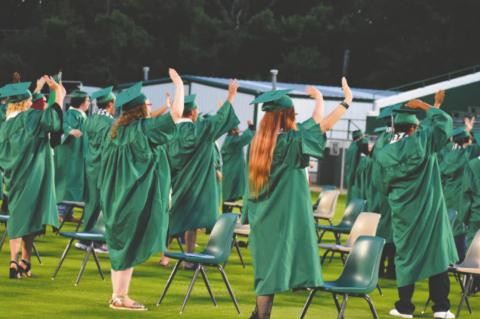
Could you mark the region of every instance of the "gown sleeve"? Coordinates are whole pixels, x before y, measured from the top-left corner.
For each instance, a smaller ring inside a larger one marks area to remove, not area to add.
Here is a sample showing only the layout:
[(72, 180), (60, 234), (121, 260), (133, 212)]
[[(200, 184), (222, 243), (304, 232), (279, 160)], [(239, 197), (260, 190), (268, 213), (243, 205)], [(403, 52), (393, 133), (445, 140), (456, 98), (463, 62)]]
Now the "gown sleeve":
[(166, 114), (154, 118), (150, 118), (143, 120), (143, 130), (145, 134), (149, 140), (152, 144), (160, 145), (165, 144), (173, 137), (176, 132), (176, 126), (170, 114)]
[(218, 111), (215, 115), (208, 117), (198, 124), (198, 128), (200, 129), (200, 138), (209, 140), (210, 141), (215, 141), (230, 130), (238, 125), (239, 121), (237, 117), (231, 104), (227, 100)]
[(42, 130), (49, 132), (57, 132), (62, 130), (63, 115), (61, 107), (56, 103), (48, 107), (44, 110), (40, 119), (40, 125)]
[(418, 132), (424, 140), (425, 138), (427, 150), (430, 153), (435, 153), (440, 151), (448, 144), (452, 131), (452, 118), (445, 112), (439, 109), (431, 108), (427, 112), (428, 125), (425, 125), (423, 129)]

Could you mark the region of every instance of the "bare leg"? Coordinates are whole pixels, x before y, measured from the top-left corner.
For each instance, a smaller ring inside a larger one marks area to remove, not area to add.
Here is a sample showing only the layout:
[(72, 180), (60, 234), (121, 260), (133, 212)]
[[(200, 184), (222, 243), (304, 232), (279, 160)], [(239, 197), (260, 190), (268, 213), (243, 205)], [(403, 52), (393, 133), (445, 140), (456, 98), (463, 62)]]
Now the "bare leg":
[(22, 244), (22, 239), (21, 237), (19, 238), (11, 239), (9, 242), (10, 248), (10, 252), (11, 260), (13, 261), (17, 261), (20, 248)]
[(256, 304), (257, 310), (256, 308), (257, 314), (257, 318), (260, 319), (269, 319), (271, 314), (272, 307), (273, 305), (274, 295), (264, 295), (260, 296), (257, 296), (256, 300)]
[(22, 259), (27, 261), (30, 262), (32, 249), (35, 236), (36, 235), (31, 234), (23, 237), (22, 248)]
[[(186, 251), (187, 253), (191, 253), (194, 252), (196, 243), (197, 231), (198, 230), (191, 230), (185, 232), (185, 237)], [(184, 265), (185, 268), (192, 267), (194, 266), (190, 263), (185, 262)]]
[(112, 298), (118, 297), (122, 298), (125, 306), (129, 307), (137, 303), (137, 302), (132, 299), (128, 297), (130, 283), (133, 273), (133, 267), (128, 269), (119, 271), (111, 270), (112, 284), (113, 291)]

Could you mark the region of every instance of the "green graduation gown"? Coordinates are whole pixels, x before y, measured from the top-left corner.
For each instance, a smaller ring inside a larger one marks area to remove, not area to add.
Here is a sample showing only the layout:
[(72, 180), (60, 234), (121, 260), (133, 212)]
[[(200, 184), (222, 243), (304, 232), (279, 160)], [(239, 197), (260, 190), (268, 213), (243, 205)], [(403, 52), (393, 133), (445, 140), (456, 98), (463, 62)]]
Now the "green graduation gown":
[(72, 129), (77, 129), (83, 132), (83, 126), (86, 120), (86, 114), (80, 110), (70, 107), (65, 114), (63, 128), (64, 134), (62, 138), (62, 144), (55, 148), (55, 182), (57, 198), (59, 202), (64, 200), (71, 201), (84, 201), (85, 174), (85, 143), (83, 134), (79, 139), (69, 134)]
[(105, 113), (97, 113), (86, 120), (83, 129), (85, 136), (86, 145), (85, 156), (85, 174), (86, 178), (85, 199), (85, 209), (83, 217), (84, 230), (89, 231), (93, 228), (100, 212), (100, 188), (103, 186), (98, 184), (98, 178), (101, 164), (102, 144), (107, 138), (115, 118)]
[(170, 212), (169, 235), (177, 235), (189, 230), (204, 228), (211, 229), (216, 222), (219, 210), (218, 189), (215, 168), (215, 153), (213, 144), (218, 138), (229, 130), (238, 125), (239, 121), (231, 104), (226, 101), (215, 115), (194, 123), (188, 120), (178, 124), (178, 132), (176, 136), (167, 146), (167, 154), (171, 168), (172, 180), (172, 206)]
[(11, 239), (18, 238), (26, 235), (43, 232), (45, 225), (59, 226), (54, 185), (54, 171), (52, 151), (49, 140), (49, 133), (60, 130), (62, 126), (60, 115), (62, 111), (59, 105), (55, 104), (44, 111), (30, 109), (20, 113), (16, 116), (5, 121), (0, 127), (0, 166), (4, 171), (4, 181), (9, 201), (9, 209), (10, 217), (7, 228), (8, 234)]
[(344, 182), (344, 184), (347, 189), (347, 203), (353, 198), (351, 192), (351, 187), (354, 185), (356, 168), (360, 159), (359, 152), (359, 141), (353, 141), (347, 150), (345, 156)]
[(114, 270), (124, 270), (143, 262), (151, 256), (164, 250), (167, 234), (168, 216), (166, 212), (163, 194), (168, 191), (161, 189), (164, 185), (161, 171), (167, 168), (168, 163), (158, 157), (158, 146), (167, 143), (174, 135), (176, 131), (175, 124), (169, 114), (158, 117), (139, 120), (118, 128), (118, 137), (112, 139), (109, 134), (102, 148), (102, 155), (99, 179), (101, 208), (105, 218), (107, 242), (111, 264)]
[(251, 229), (249, 240), (249, 248), (252, 255), (255, 279), (254, 284), (257, 295), (266, 295), (284, 291), (294, 288), (315, 287), (322, 285), (323, 281), (314, 224), (310, 192), (305, 170), (309, 164), (310, 156), (322, 159), (326, 141), (326, 137), (312, 119), (308, 119), (308, 125), (301, 125), (298, 131), (292, 130), (278, 135), (268, 184), (261, 192), (257, 198), (248, 195), (242, 214), (242, 219), (248, 219)]
[(382, 182), (379, 183), (381, 191), (387, 195), (392, 213), (393, 240), (396, 247), (395, 262), (398, 288), (409, 285), (417, 281), (446, 271), (449, 265), (458, 261), (452, 230), (450, 226), (441, 184), (440, 172), (438, 166), (436, 153), (446, 145), (452, 129), (452, 119), (448, 114), (438, 109), (430, 109), (427, 113), (430, 123), (410, 136), (401, 139), (393, 143), (384, 146), (376, 156), (381, 170)]
[(464, 220), (463, 211), (461, 210), (461, 206), (464, 200), (462, 189), (462, 184), (464, 169), (468, 161), (468, 148), (459, 148), (447, 146), (450, 147), (443, 155), (442, 160), (439, 165), (443, 184), (443, 191), (447, 208), (456, 210), (458, 214), (453, 225), (453, 232), (454, 236), (464, 235), (466, 232), (464, 224)]
[[(0, 104), (0, 126), (6, 119), (6, 104)], [(0, 166), (0, 199), (4, 200), (3, 199), (3, 170)]]
[(476, 233), (480, 228), (480, 157), (476, 157), (468, 162), (465, 168), (462, 183), (462, 192), (464, 195), (464, 199), (461, 210), (464, 221), (467, 226), (467, 247), (469, 247)]
[(383, 176), (378, 174), (378, 170), (376, 168), (379, 164), (376, 160), (376, 155), (384, 146), (388, 144), (392, 136), (392, 134), (388, 132), (383, 132), (378, 137), (374, 146), (372, 156), (368, 162), (368, 164), (365, 175), (367, 189), (365, 194), (366, 203), (365, 210), (369, 212), (375, 212), (382, 215), (377, 228), (377, 235), (385, 239), (387, 243), (393, 243), (392, 228), (392, 215), (387, 196), (384, 193), (380, 192), (377, 185), (382, 182)]
[(223, 170), (223, 201), (234, 201), (243, 197), (246, 185), (246, 168), (243, 147), (249, 144), (254, 135), (254, 131), (248, 129), (241, 135), (236, 136), (228, 134), (222, 146)]

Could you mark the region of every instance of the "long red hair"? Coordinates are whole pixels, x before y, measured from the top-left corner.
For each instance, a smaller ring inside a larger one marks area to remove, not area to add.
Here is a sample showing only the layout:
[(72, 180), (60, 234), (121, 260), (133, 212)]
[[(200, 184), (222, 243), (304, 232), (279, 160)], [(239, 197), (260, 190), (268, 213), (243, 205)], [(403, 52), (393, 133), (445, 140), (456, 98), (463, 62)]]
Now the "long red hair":
[(297, 129), (295, 121), (295, 112), (293, 107), (285, 110), (274, 112), (266, 112), (260, 123), (259, 129), (257, 131), (251, 145), (249, 161), (249, 179), (250, 193), (257, 198), (259, 194), (268, 182), (269, 177), (278, 134), (282, 130), (286, 132), (292, 129)]

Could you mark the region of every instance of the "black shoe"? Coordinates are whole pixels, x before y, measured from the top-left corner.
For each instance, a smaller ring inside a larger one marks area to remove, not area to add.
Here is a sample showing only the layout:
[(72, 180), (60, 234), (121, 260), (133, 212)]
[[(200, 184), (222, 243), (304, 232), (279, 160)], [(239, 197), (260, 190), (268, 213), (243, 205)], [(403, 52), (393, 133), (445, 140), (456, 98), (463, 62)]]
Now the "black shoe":
[(17, 279), (21, 278), (21, 273), (20, 268), (17, 262), (12, 260), (10, 263), (10, 265), (13, 264), (17, 267), (15, 268), (9, 268), (9, 278), (12, 279)]
[(19, 270), (21, 275), (29, 278), (32, 277), (31, 268), (31, 263), (26, 260), (22, 259), (21, 262), (22, 263), (25, 265), (25, 268), (19, 266)]
[(256, 307), (255, 310), (254, 310), (249, 318), (250, 319), (256, 319), (260, 318), (258, 316), (258, 314)]

